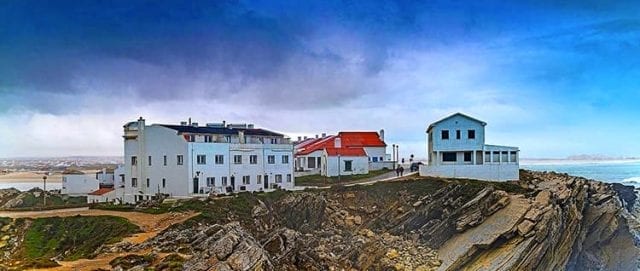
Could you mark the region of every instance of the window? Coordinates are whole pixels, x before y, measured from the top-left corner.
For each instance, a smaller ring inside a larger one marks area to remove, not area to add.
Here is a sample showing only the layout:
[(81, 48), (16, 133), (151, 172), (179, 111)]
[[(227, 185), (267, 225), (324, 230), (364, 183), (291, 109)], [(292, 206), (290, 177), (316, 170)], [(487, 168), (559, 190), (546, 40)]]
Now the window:
[(148, 177), (146, 180), (146, 186), (147, 188), (150, 187), (150, 180)]
[(372, 162), (378, 162), (378, 157), (372, 157)]
[(352, 171), (352, 160), (347, 160), (345, 161), (344, 162), (344, 170), (345, 172), (349, 172)]
[(215, 177), (207, 177), (206, 180), (207, 187), (211, 187), (215, 186)]
[(500, 152), (498, 151), (494, 151), (493, 154), (493, 162), (500, 162)]
[(287, 174), (287, 180), (285, 180), (289, 183), (292, 182), (292, 175), (291, 174)]
[(131, 183), (132, 187), (136, 187), (138, 186), (137, 179), (138, 178), (131, 178)]
[(491, 161), (491, 152), (485, 152), (484, 155), (485, 155), (484, 160), (484, 162), (490, 163)]
[(282, 175), (280, 174), (276, 174), (275, 177), (275, 183), (282, 183)]
[(224, 164), (224, 156), (222, 155), (215, 155), (215, 164)]
[(502, 151), (502, 155), (501, 162), (505, 163), (508, 162), (508, 152), (506, 151)]
[(472, 162), (472, 152), (464, 152), (464, 162)]
[(271, 144), (277, 144), (278, 143), (277, 138), (271, 138)]
[(449, 131), (447, 130), (442, 130), (441, 133), (441, 138), (444, 140), (448, 140), (449, 138)]
[(467, 131), (468, 137), (468, 139), (475, 139), (475, 130), (469, 130)]
[(166, 186), (166, 180), (164, 177), (162, 180), (162, 187), (165, 188)]
[(243, 176), (242, 179), (242, 184), (245, 185), (249, 185), (250, 183), (250, 176)]
[(443, 152), (442, 155), (442, 162), (456, 162), (457, 160), (457, 153), (453, 152)]
[(167, 166), (167, 157), (165, 154), (163, 157), (163, 165), (166, 166)]
[(456, 130), (456, 139), (459, 139), (457, 140), (461, 139), (461, 131), (460, 130)]
[(242, 156), (240, 155), (234, 155), (234, 164), (242, 164)]
[(262, 184), (262, 175), (257, 175), (257, 184)]
[(195, 135), (188, 135), (186, 136), (188, 141), (190, 142), (194, 142), (195, 140)]
[(210, 135), (205, 135), (204, 138), (204, 142), (210, 143), (211, 141), (212, 143), (212, 136)]
[(510, 161), (515, 163), (516, 161), (517, 163), (517, 152), (513, 151), (511, 151), (510, 154), (511, 157), (509, 158), (511, 158)]
[(314, 157), (308, 157), (307, 160), (307, 164), (308, 168), (315, 168), (316, 162), (316, 158)]
[(152, 156), (148, 156), (148, 166), (151, 166), (152, 164)]
[(183, 165), (183, 155), (177, 155), (177, 165)]
[(288, 164), (289, 162), (289, 156), (287, 155), (283, 155), (281, 159), (283, 165), (284, 164)]
[(379, 161), (381, 162), (384, 161), (383, 157), (379, 157)]
[(257, 155), (250, 155), (250, 159), (248, 160), (250, 160), (250, 164), (257, 164)]
[(223, 177), (221, 177), (221, 186), (225, 186), (229, 185), (227, 183), (227, 177), (225, 176)]
[(136, 156), (132, 156), (131, 159), (131, 164), (132, 166), (136, 166), (137, 164), (137, 158)]
[(268, 164), (275, 164), (275, 155), (268, 155)]
[(206, 164), (206, 155), (197, 155), (197, 164), (203, 165)]

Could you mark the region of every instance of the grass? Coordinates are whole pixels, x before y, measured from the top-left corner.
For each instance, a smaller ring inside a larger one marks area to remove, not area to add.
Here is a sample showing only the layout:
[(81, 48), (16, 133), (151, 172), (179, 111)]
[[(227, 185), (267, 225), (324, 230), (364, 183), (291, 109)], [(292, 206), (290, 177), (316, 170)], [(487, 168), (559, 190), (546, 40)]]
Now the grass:
[(296, 177), (295, 180), (296, 185), (303, 186), (327, 186), (332, 184), (347, 183), (355, 181), (360, 180), (366, 179), (378, 176), (393, 171), (389, 169), (383, 169), (379, 170), (371, 170), (367, 174), (351, 175), (346, 175), (339, 178), (337, 176), (333, 177), (327, 177), (319, 175), (311, 175)]
[(139, 227), (120, 217), (108, 216), (76, 216), (74, 217), (60, 217), (42, 218), (34, 219), (25, 233), (21, 258), (25, 260), (27, 266), (36, 267), (53, 263), (50, 259), (54, 257), (60, 257), (65, 260), (76, 260), (82, 258), (91, 258), (96, 250), (102, 245), (118, 242), (125, 237), (140, 231)]
[(85, 196), (79, 196), (64, 198), (60, 195), (47, 195), (47, 203), (44, 207), (44, 196), (42, 192), (37, 198), (34, 194), (28, 192), (24, 192), (26, 193), (22, 200), (22, 204), (14, 208), (6, 208), (2, 210), (15, 211), (47, 210), (78, 207), (82, 207), (87, 206), (87, 200)]

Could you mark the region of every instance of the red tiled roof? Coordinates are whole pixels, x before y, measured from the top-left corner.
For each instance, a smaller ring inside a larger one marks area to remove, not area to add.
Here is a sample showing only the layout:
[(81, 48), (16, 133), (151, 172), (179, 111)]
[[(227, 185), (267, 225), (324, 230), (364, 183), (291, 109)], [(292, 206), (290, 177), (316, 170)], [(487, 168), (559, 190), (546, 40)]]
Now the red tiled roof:
[(377, 132), (341, 132), (337, 135), (342, 139), (342, 146), (353, 147), (386, 147), (386, 143), (382, 140)]
[(325, 138), (324, 137), (322, 138), (308, 138), (297, 143), (295, 146), (296, 149), (304, 148), (305, 147), (321, 140)]
[(114, 190), (113, 188), (101, 188), (97, 190), (90, 193), (88, 194), (91, 195), (103, 195), (110, 192)]
[(325, 149), (329, 157), (330, 156), (338, 156), (336, 155), (345, 156), (367, 156), (367, 155), (363, 148), (359, 147), (360, 148), (327, 148)]
[(341, 139), (341, 144), (342, 148), (382, 147), (386, 147), (386, 144), (380, 138), (377, 132), (341, 132), (336, 136), (329, 136), (302, 146), (296, 154), (299, 155), (306, 155), (315, 151), (331, 148), (335, 148), (334, 140), (338, 137)]

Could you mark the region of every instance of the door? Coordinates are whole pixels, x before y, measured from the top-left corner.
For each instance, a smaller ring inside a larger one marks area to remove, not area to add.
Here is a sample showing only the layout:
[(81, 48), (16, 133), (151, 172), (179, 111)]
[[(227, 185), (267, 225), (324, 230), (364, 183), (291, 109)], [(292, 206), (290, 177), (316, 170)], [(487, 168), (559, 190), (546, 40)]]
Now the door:
[(199, 180), (196, 176), (196, 178), (193, 178), (193, 193), (196, 194), (198, 193), (199, 184)]
[(235, 191), (235, 176), (231, 176), (230, 179), (232, 190)]
[(268, 175), (264, 175), (264, 189), (268, 189), (269, 185), (268, 187), (269, 180), (268, 182), (269, 178), (268, 178), (269, 176)]

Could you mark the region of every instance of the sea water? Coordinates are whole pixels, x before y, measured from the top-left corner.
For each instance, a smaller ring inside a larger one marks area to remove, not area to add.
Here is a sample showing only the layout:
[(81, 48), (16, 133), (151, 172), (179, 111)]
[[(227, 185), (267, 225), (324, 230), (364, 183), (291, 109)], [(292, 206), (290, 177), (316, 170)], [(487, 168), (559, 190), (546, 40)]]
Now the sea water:
[[(34, 182), (13, 182), (11, 183), (0, 183), (0, 189), (13, 188), (15, 188), (21, 191), (27, 191), (33, 188), (39, 187), (37, 188), (43, 189), (43, 184), (41, 181), (40, 183)], [(46, 187), (48, 191), (49, 190), (58, 190), (62, 188), (62, 184), (60, 183), (47, 183)]]
[(553, 171), (600, 181), (613, 183), (613, 182), (640, 187), (640, 161), (635, 160), (633, 161), (595, 161), (591, 162), (579, 161), (564, 161), (542, 162), (538, 161), (534, 162), (527, 162), (523, 161), (520, 168), (541, 171)]

